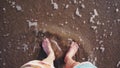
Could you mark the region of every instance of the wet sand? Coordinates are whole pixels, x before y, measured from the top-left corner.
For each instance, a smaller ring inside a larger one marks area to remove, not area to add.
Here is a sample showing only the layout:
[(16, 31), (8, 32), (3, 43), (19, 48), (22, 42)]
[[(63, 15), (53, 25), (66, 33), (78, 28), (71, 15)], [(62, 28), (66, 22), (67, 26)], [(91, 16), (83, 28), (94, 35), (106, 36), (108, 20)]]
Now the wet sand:
[(120, 50), (120, 19), (120, 1), (118, 0), (105, 0), (107, 1), (99, 0), (54, 0), (52, 3), (52, 0), (29, 0), (24, 1), (18, 0), (1, 0), (0, 3), (0, 8), (1, 6), (0, 13), (0, 68), (18, 68), (23, 64), (31, 60), (36, 59), (40, 60), (45, 59), (46, 55), (42, 49), (41, 44), (43, 38), (46, 37), (50, 38), (52, 45), (56, 55), (55, 67), (58, 68), (64, 68), (64, 56), (66, 53), (69, 47), (71, 40), (76, 41), (79, 45), (79, 49), (74, 59), (81, 62), (89, 60), (99, 68), (119, 68), (120, 66), (120, 54), (119, 50)]

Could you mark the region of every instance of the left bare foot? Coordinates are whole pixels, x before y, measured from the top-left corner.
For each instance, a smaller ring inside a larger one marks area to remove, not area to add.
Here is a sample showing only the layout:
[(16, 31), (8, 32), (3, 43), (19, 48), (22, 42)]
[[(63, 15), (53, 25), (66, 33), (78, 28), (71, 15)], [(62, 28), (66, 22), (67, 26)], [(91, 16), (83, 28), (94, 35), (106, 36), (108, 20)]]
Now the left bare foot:
[(51, 46), (51, 44), (48, 38), (45, 38), (42, 43), (42, 46), (44, 50), (48, 56), (52, 56), (55, 60), (55, 58), (54, 52)]

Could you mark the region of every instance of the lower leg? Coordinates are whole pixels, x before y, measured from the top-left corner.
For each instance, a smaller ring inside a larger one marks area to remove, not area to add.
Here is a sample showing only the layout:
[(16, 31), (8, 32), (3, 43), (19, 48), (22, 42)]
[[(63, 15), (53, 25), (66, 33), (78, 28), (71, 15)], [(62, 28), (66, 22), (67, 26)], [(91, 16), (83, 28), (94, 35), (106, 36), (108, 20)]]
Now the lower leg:
[(65, 64), (66, 62), (65, 68), (72, 68), (76, 65), (80, 63), (78, 62), (77, 62), (71, 58), (65, 58)]
[(34, 60), (27, 63), (20, 67), (21, 68), (51, 68), (52, 65), (53, 67), (53, 62), (55, 59), (55, 57), (54, 52), (48, 39), (47, 38), (43, 40), (42, 45), (42, 46), (44, 50), (48, 56), (46, 59), (42, 60), (44, 62), (49, 63), (47, 64), (39, 63), (42, 62), (38, 60)]
[(42, 46), (47, 55), (48, 55), (47, 58), (46, 58), (41, 61), (45, 62), (49, 63), (47, 64), (53, 65), (53, 63), (55, 59), (54, 51), (53, 50), (51, 46), (51, 44), (47, 38), (43, 40)]
[(49, 55), (49, 56), (41, 61), (45, 62), (49, 63), (47, 64), (53, 65), (54, 63), (53, 64), (54, 60), (54, 59), (52, 55)]
[(71, 58), (76, 54), (76, 53), (78, 49), (78, 44), (74, 42), (72, 42), (72, 43), (69, 50), (66, 55), (64, 60), (66, 64), (65, 67), (66, 68), (72, 68), (76, 65), (81, 63), (77, 62)]

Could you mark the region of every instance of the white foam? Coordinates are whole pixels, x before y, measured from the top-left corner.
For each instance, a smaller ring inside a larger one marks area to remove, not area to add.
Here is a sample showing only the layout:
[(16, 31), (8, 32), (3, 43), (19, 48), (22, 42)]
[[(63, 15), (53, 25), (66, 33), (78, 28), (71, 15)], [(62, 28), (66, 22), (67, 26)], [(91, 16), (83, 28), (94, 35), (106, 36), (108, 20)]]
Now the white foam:
[(54, 16), (52, 13), (49, 15)]
[(116, 12), (119, 12), (119, 9), (117, 7)]
[(37, 27), (37, 22), (32, 22), (29, 20), (27, 20), (29, 27), (29, 28), (33, 26), (36, 27)]
[(112, 7), (107, 7), (109, 9)]
[(84, 25), (86, 22), (87, 21), (83, 21)]
[(79, 30), (78, 26), (77, 28), (76, 26), (76, 30)]
[(57, 3), (53, 3), (53, 5), (54, 9), (58, 9), (58, 4)]
[(78, 3), (76, 2), (78, 1), (74, 0), (74, 4)]
[(3, 35), (5, 37), (7, 37), (11, 34), (8, 33)]
[(7, 10), (5, 9), (7, 8), (3, 8), (3, 11)]
[(92, 29), (95, 30), (97, 29), (97, 26), (91, 26)]
[(101, 40), (100, 39), (99, 44), (101, 44), (105, 41)]
[(96, 47), (96, 50), (100, 49), (98, 48), (100, 47)]
[(82, 58), (82, 60), (85, 60), (85, 58)]
[(26, 52), (28, 49), (28, 45), (24, 43), (25, 44), (22, 44), (24, 52)]
[(83, 4), (80, 5), (82, 6), (80, 7), (85, 8), (85, 5)]
[(103, 53), (105, 50), (105, 48), (102, 44), (100, 48)]
[(8, 50), (4, 49), (2, 50), (5, 52)]
[(7, 65), (5, 64), (7, 63), (3, 62), (3, 66)]
[(62, 23), (60, 23), (60, 26), (64, 26), (64, 24)]
[(108, 30), (104, 29), (104, 33), (105, 32)]
[(58, 9), (58, 4), (56, 3), (52, 0), (51, 1), (52, 6), (53, 4), (53, 9)]
[(95, 16), (98, 16), (98, 13), (96, 9), (94, 9), (94, 12)]
[(83, 16), (79, 13), (79, 9), (77, 7), (75, 14), (80, 17), (81, 17)]
[(66, 22), (65, 20), (65, 24), (68, 24), (67, 20)]
[(117, 19), (118, 22), (120, 22), (120, 19)]
[(17, 3), (13, 1), (12, 3), (11, 1), (11, 4), (12, 6), (16, 4)]
[(94, 57), (93, 64), (96, 65), (97, 57)]
[(106, 23), (102, 23), (103, 27), (105, 24)]
[(53, 0), (51, 0), (51, 4), (55, 3), (53, 1)]
[(90, 17), (90, 22), (95, 23), (94, 18), (99, 15), (96, 9), (94, 9), (94, 15), (92, 15), (91, 19)]
[(93, 19), (95, 18), (95, 15), (92, 15), (91, 19), (90, 17), (90, 22), (95, 23)]
[(23, 8), (19, 5), (16, 5), (16, 9), (19, 11), (23, 10), (21, 9)]
[(120, 66), (120, 60), (117, 64), (117, 68), (118, 67)]
[(101, 25), (100, 21), (97, 21), (97, 25)]
[(66, 8), (70, 7), (69, 6), (68, 3), (65, 7)]
[(82, 3), (80, 0), (79, 3)]
[(114, 35), (113, 34), (113, 32), (110, 32), (110, 36)]

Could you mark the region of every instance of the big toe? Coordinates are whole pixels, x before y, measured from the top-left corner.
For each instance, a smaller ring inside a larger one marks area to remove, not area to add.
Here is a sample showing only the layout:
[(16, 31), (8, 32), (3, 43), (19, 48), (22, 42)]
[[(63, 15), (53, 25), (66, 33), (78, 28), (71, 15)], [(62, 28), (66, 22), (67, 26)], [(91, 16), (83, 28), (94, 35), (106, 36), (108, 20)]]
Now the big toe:
[(72, 42), (71, 46), (69, 47), (76, 50), (78, 50), (79, 47), (77, 43), (76, 42)]

